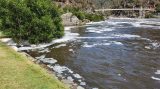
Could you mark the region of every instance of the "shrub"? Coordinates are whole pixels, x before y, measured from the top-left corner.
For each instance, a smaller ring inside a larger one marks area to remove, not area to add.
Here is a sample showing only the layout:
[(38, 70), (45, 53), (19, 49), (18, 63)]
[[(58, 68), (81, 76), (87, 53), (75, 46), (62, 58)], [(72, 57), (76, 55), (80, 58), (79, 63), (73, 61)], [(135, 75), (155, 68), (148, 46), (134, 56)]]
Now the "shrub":
[(147, 13), (145, 16), (145, 18), (154, 18), (154, 16), (155, 18), (154, 13)]
[(85, 18), (91, 21), (99, 21), (104, 20), (104, 19), (103, 15), (95, 14), (87, 14), (87, 12), (85, 16), (87, 17)]
[(63, 8), (64, 13), (68, 12), (72, 12), (74, 16), (75, 15), (78, 19), (82, 20), (87, 19), (91, 21), (99, 21), (104, 20), (104, 18), (102, 14), (92, 13), (88, 13), (81, 10), (79, 8), (66, 6), (67, 7)]
[(51, 0), (0, 0), (0, 18), (2, 23), (1, 24), (1, 29), (3, 32), (5, 34), (13, 38), (18, 43), (23, 41), (26, 40), (31, 43), (36, 43), (49, 42), (54, 38), (59, 38), (63, 36), (64, 32), (63, 27), (61, 23), (60, 12), (59, 8), (54, 4), (53, 4)]
[(156, 8), (156, 12), (160, 13), (160, 4), (157, 4)]
[(83, 20), (85, 19), (85, 13), (81, 11), (77, 11), (79, 12), (72, 13), (76, 16), (77, 16), (78, 19)]

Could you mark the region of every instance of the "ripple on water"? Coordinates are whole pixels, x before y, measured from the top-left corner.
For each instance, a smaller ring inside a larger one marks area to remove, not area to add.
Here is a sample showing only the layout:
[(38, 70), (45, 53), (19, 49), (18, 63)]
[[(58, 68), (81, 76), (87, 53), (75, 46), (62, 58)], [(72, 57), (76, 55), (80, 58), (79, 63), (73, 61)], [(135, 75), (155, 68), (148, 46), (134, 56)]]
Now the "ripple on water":
[(116, 30), (112, 28), (108, 28), (98, 27), (88, 27), (86, 31), (87, 32), (96, 33), (100, 33), (112, 31)]
[[(154, 80), (160, 81), (160, 78), (154, 76), (150, 77)], [(160, 70), (158, 70), (154, 73), (157, 75), (160, 75)]]
[(107, 43), (96, 43), (90, 44), (86, 42), (85, 41), (83, 47), (90, 48), (98, 46), (104, 46), (117, 45), (122, 46), (124, 44), (121, 42), (115, 41), (111, 41)]

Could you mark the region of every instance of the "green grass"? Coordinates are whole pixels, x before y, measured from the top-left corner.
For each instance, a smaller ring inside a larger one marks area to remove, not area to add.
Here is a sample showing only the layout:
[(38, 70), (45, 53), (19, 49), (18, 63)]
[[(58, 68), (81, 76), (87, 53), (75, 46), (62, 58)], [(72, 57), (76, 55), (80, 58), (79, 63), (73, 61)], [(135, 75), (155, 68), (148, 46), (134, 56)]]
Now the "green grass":
[(35, 64), (29, 60), (28, 59), (27, 57), (21, 54), (16, 52), (7, 46), (0, 42), (0, 89), (69, 89), (52, 75), (47, 72), (48, 71), (44, 69), (39, 66), (40, 65)]

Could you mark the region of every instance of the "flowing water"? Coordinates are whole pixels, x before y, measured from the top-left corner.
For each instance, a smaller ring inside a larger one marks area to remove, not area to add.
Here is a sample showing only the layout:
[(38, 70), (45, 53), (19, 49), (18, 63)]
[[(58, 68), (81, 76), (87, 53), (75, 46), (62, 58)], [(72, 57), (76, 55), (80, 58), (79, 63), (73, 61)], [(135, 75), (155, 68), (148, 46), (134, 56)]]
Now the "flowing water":
[(68, 67), (76, 73), (80, 74), (85, 80), (86, 84), (86, 89), (93, 89), (91, 88), (100, 89), (160, 89), (160, 19), (140, 19), (142, 20), (134, 19), (108, 19), (110, 20), (94, 23), (88, 23), (87, 26), (74, 28), (70, 30), (72, 34), (79, 34), (74, 37), (74, 39), (66, 42), (58, 43), (48, 47), (43, 50), (38, 50), (28, 51), (28, 53), (34, 57), (38, 57), (39, 56), (44, 55), (48, 58), (53, 58), (57, 60), (60, 65)]

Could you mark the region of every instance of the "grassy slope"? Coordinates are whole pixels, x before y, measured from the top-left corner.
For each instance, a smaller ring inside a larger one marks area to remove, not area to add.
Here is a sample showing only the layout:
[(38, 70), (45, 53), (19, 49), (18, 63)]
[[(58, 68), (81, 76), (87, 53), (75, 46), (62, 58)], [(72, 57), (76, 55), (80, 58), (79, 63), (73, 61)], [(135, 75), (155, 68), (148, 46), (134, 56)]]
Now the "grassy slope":
[(13, 50), (2, 43), (0, 41), (0, 89), (68, 89), (61, 83), (51, 75), (47, 73), (47, 71), (39, 66), (33, 63), (25, 57), (25, 56), (18, 53)]

